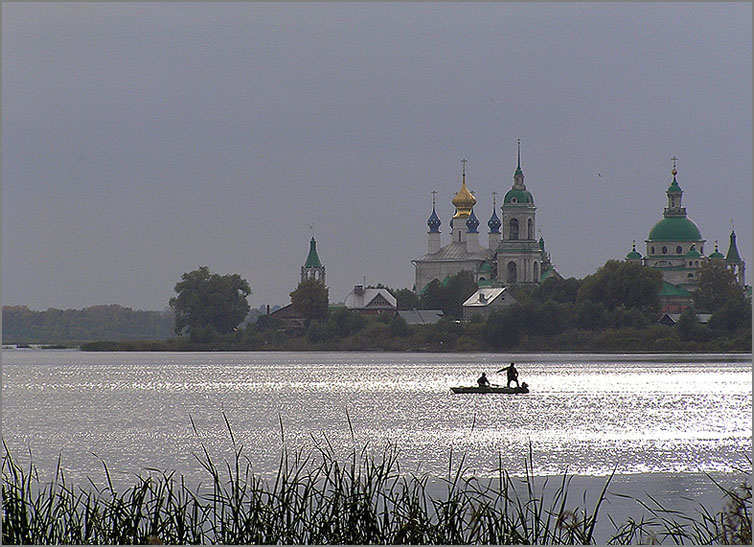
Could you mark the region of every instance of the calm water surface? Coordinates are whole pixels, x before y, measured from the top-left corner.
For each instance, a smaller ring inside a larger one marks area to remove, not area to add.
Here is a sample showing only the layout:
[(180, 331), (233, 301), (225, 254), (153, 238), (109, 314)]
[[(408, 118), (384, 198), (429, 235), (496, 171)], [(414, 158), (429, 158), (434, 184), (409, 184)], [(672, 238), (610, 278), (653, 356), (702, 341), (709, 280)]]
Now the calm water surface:
[[(200, 452), (202, 442), (220, 462), (233, 454), (223, 414), (259, 473), (270, 475), (276, 469), (282, 446), (306, 449), (325, 437), (339, 450), (349, 451), (353, 443), (349, 417), (356, 445), (382, 448), (387, 442), (398, 445), (401, 467), (445, 475), (451, 454), (465, 454), (470, 473), (494, 477), (499, 458), (512, 474), (524, 474), (524, 462), (531, 445), (536, 474), (609, 475), (616, 467), (619, 474), (737, 473), (751, 468), (752, 396), (752, 355), (550, 355), (327, 353), (89, 353), (49, 350), (3, 350), (2, 436), (14, 454), (32, 453), (43, 474), (53, 472), (59, 453), (68, 476), (76, 480), (100, 473), (103, 459), (115, 477), (127, 478), (150, 466), (205, 478), (192, 454)], [(448, 387), (473, 383), (483, 370), (493, 381), (504, 382), (504, 377), (493, 372), (515, 359), (522, 380), (530, 384), (530, 395), (453, 395)]]

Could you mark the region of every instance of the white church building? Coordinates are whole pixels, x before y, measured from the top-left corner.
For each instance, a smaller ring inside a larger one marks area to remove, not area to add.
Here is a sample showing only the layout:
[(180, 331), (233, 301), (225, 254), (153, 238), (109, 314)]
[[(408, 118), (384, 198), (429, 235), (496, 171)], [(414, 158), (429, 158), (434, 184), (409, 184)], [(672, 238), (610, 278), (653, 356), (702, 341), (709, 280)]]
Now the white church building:
[(427, 222), (429, 228), (427, 253), (411, 262), (415, 265), (415, 291), (421, 294), (427, 285), (436, 279), (442, 282), (463, 270), (472, 272), (478, 285), (482, 287), (497, 287), (539, 283), (551, 275), (557, 275), (544, 248), (543, 238), (536, 239), (536, 208), (532, 194), (526, 187), (520, 159), (520, 140), (518, 146), (517, 165), (513, 178), (513, 187), (505, 194), (501, 211), (502, 220), (498, 217), (494, 191), (492, 213), (488, 223), (487, 242), (481, 243), (479, 236), (479, 222), (474, 211), (477, 201), (466, 185), (465, 159), (463, 161), (461, 188), (451, 201), (456, 210), (450, 222), (450, 241), (443, 246), (441, 239), (441, 221), (436, 211), (434, 192), (432, 212)]

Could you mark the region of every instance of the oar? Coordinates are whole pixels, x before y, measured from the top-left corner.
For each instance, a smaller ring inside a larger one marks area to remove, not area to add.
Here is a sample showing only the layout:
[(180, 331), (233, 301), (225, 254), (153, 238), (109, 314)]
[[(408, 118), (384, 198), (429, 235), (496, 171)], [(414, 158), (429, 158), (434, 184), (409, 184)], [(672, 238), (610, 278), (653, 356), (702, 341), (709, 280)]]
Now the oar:
[(501, 385), (492, 383), (491, 382), (490, 386), (495, 387), (502, 387)]

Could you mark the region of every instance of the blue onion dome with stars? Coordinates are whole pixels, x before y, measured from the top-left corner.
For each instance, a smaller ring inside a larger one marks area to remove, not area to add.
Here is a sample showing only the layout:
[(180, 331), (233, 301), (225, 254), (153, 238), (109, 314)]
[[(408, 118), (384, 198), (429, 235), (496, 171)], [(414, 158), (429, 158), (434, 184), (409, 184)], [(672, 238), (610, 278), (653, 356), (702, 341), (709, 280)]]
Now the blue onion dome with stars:
[(469, 217), (466, 222), (466, 225), (468, 229), (468, 233), (478, 233), (478, 227), (480, 223), (475, 215), (473, 208), (470, 213)]
[(489, 220), (487, 224), (490, 230), (490, 233), (500, 233), (500, 228), (502, 223), (496, 214), (495, 210), (493, 209), (492, 215)]
[(438, 233), (440, 232), (439, 228), (441, 224), (441, 222), (435, 211), (435, 207), (433, 206), (432, 212), (427, 222), (429, 229), (430, 233)]

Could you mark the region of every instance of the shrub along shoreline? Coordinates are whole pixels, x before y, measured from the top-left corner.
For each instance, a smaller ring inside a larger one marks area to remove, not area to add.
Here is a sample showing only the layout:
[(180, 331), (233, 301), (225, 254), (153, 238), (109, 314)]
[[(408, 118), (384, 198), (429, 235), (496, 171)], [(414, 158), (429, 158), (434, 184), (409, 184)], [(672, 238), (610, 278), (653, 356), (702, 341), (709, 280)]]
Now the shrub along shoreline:
[[(523, 352), (662, 353), (744, 353), (752, 351), (751, 326), (730, 332), (714, 331), (703, 325), (693, 324), (693, 335), (687, 335), (681, 326), (656, 324), (644, 327), (618, 327), (599, 329), (571, 329), (551, 335), (523, 333), (510, 340), (503, 328), (493, 329), (490, 321), (457, 322), (445, 319), (434, 325), (408, 325), (398, 317), (359, 318), (359, 330), (337, 330), (337, 321), (314, 322), (304, 326), (290, 326), (278, 321), (259, 321), (233, 333), (224, 336), (210, 330), (194, 336), (182, 336), (163, 340), (98, 341), (80, 344), (83, 351), (339, 351), (434, 352)], [(341, 316), (353, 312), (335, 312)]]

